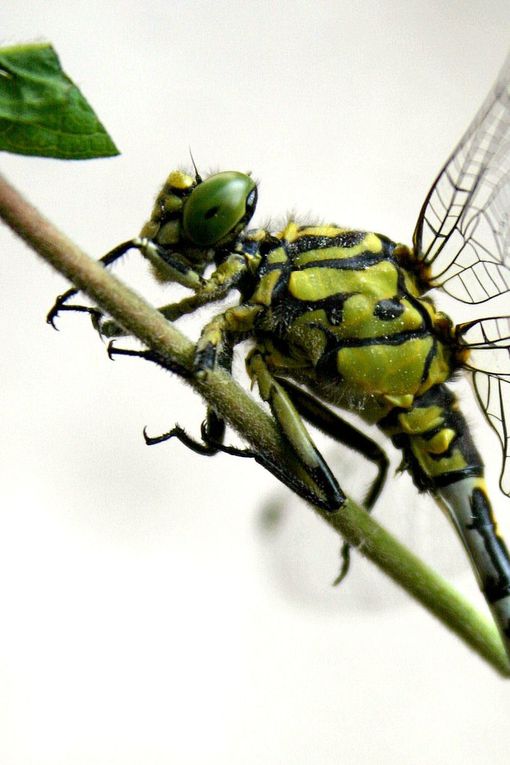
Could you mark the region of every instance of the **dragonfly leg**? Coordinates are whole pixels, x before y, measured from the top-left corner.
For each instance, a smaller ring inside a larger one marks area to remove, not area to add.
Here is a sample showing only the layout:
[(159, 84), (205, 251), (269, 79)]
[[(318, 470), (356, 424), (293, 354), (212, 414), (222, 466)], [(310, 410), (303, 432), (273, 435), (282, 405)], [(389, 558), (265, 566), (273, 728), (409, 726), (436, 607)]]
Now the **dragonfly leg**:
[[(247, 367), (250, 378), (257, 383), (261, 397), (269, 406), (283, 436), (306, 473), (319, 488), (326, 498), (321, 504), (328, 512), (336, 512), (342, 507), (346, 498), (331, 470), (313, 442), (293, 401), (284, 387), (271, 373), (260, 348), (255, 348), (247, 358)], [(278, 466), (276, 474), (274, 465), (265, 464), (282, 481), (299, 494), (303, 495), (302, 483), (296, 480), (296, 476), (283, 466)]]
[[(53, 306), (47, 314), (47, 322), (56, 329), (55, 320), (60, 312), (66, 311), (85, 312), (91, 315), (93, 323), (96, 328), (102, 316), (102, 312), (97, 308), (80, 305), (67, 305), (67, 302), (79, 292), (79, 289), (72, 287), (63, 294), (58, 296)], [(128, 241), (120, 244), (98, 260), (104, 267), (107, 267), (119, 259), (130, 249), (135, 246), (133, 240)]]
[(140, 358), (155, 363), (165, 369), (176, 374), (185, 379), (192, 378), (192, 372), (177, 362), (171, 361), (166, 357), (163, 356), (156, 351), (148, 350), (137, 350), (118, 347), (114, 345), (114, 339), (109, 344), (107, 350), (109, 358), (113, 360), (114, 356), (126, 356)]
[(212, 408), (208, 408), (206, 420), (202, 423), (201, 430), (202, 441), (194, 440), (182, 427), (177, 424), (169, 431), (158, 436), (152, 437), (147, 434), (146, 429), (144, 429), (144, 436), (146, 444), (150, 446), (164, 442), (173, 438), (176, 438), (185, 446), (196, 453), (203, 456), (213, 456), (220, 451), (225, 451), (229, 447), (224, 447), (222, 443), (225, 435), (225, 422)]
[[(138, 237), (118, 245), (97, 261), (107, 267), (122, 257), (131, 249), (136, 249), (156, 267), (160, 264), (164, 264), (167, 281), (172, 280), (184, 286), (197, 291), (204, 286), (205, 281), (185, 260), (180, 254), (166, 247), (160, 246), (148, 239)], [(101, 325), (102, 312), (98, 309), (80, 305), (72, 306), (67, 305), (68, 301), (78, 293), (79, 289), (73, 287), (58, 297), (47, 315), (47, 322), (55, 328), (55, 320), (61, 311), (71, 311), (86, 312), (91, 314), (93, 322), (95, 328), (102, 332)], [(119, 328), (118, 336), (126, 333)]]
[[(187, 296), (178, 302), (163, 306), (158, 309), (169, 321), (176, 321), (183, 316), (191, 313), (206, 305), (224, 299), (236, 286), (246, 269), (245, 260), (234, 252), (222, 263), (218, 267), (207, 280), (203, 280), (199, 286), (194, 286), (195, 293)], [(105, 319), (100, 324), (99, 328), (102, 334), (107, 337), (115, 337), (124, 336), (128, 334), (121, 326), (111, 319)]]
[[(176, 438), (189, 449), (203, 456), (213, 456), (221, 451), (233, 453), (230, 449), (235, 451), (234, 447), (228, 447), (223, 444), (226, 430), (226, 424), (224, 420), (211, 406), (206, 409), (206, 417), (201, 426), (201, 441), (196, 440), (187, 433), (182, 427), (177, 424), (169, 431), (158, 436), (150, 437), (144, 428), (144, 437), (147, 445), (154, 445)], [(227, 345), (223, 348), (219, 359), (221, 367), (231, 373), (233, 353), (232, 345)]]
[[(342, 418), (313, 396), (284, 378), (277, 378), (280, 385), (285, 389), (298, 413), (308, 422), (335, 440), (360, 454), (368, 460), (374, 463), (377, 468), (377, 475), (369, 487), (363, 503), (366, 510), (371, 512), (381, 492), (387, 477), (389, 461), (383, 449), (374, 441)], [(341, 569), (333, 584), (337, 585), (344, 579), (348, 572), (350, 563), (350, 545), (345, 541), (341, 549)]]
[[(193, 312), (205, 304), (208, 300), (204, 300), (200, 291), (184, 298), (179, 302), (168, 304), (157, 309), (164, 317), (170, 321), (176, 321), (183, 316)], [(130, 335), (127, 331), (113, 319), (103, 319), (99, 324), (98, 328), (101, 334), (107, 338), (115, 338)], [(220, 298), (211, 298), (212, 301)]]

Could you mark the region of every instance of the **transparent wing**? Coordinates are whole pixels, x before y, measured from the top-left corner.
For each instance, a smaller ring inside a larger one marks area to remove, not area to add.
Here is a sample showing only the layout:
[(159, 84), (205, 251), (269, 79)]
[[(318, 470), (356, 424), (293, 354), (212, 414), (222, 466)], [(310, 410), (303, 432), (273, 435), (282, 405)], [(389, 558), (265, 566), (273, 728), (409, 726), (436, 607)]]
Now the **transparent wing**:
[(429, 266), (431, 286), (441, 287), (452, 296), (465, 303), (481, 303), (510, 290), (510, 58), (509, 54), (492, 90), (458, 145), (440, 172), (421, 209), (413, 239), (415, 251), (419, 259)]
[(510, 317), (495, 317), (475, 321), (460, 325), (456, 329), (459, 346), (469, 349), (469, 356), (463, 367), (473, 371), (473, 383), (479, 403), (488, 421), (500, 439), (503, 451), (503, 462), (500, 483), (502, 491), (510, 497), (510, 438), (508, 430), (510, 423)]
[(510, 317), (505, 316), (480, 319), (456, 326), (456, 335), (459, 347), (469, 349), (468, 359), (463, 363), (464, 368), (477, 372), (484, 372), (510, 381)]
[(510, 423), (510, 380), (477, 371), (473, 376), (473, 381), (477, 397), (488, 421), (497, 434), (501, 442), (503, 450), (503, 461), (500, 479), (500, 487), (504, 494), (510, 497), (510, 440), (508, 430), (508, 423)]

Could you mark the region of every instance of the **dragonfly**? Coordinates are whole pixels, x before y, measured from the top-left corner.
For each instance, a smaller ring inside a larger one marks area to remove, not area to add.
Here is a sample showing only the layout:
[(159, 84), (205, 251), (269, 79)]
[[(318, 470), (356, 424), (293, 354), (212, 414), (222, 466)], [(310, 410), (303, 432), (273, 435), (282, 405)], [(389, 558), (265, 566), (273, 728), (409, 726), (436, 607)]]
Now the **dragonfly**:
[[(254, 458), (293, 491), (330, 512), (340, 512), (346, 498), (337, 479), (313, 441), (306, 424), (312, 425), (374, 463), (378, 470), (363, 503), (371, 511), (387, 478), (388, 461), (381, 446), (342, 418), (336, 410), (349, 410), (380, 430), (402, 453), (402, 463), (419, 491), (429, 492), (454, 523), (510, 657), (510, 556), (495, 519), (484, 475), (484, 465), (457, 399), (448, 384), (461, 369), (471, 373), (476, 399), (502, 446), (501, 491), (510, 496), (510, 315), (490, 315), (490, 303), (510, 291), (510, 55), (488, 96), (436, 178), (422, 205), (410, 248), (374, 232), (353, 230), (333, 224), (302, 224), (291, 216), (281, 230), (248, 227), (257, 205), (257, 184), (249, 174), (230, 170), (202, 178), (198, 171), (171, 171), (139, 236), (117, 246), (101, 259), (106, 267), (134, 248), (149, 261), (158, 280), (181, 284), (192, 293), (159, 309), (171, 321), (239, 292), (238, 302), (213, 316), (203, 327), (195, 351), (193, 374), (204, 379), (216, 367), (231, 371), (235, 346), (242, 340), (252, 340), (245, 366), (263, 401), (268, 404), (287, 448), (292, 452), (307, 480), (258, 451), (225, 445), (225, 421), (210, 407), (198, 441), (178, 426), (147, 443), (157, 443), (175, 437), (200, 454), (213, 455), (221, 451)], [(436, 306), (428, 293), (437, 288), (463, 304), (488, 304), (488, 317), (457, 324)], [(47, 318), (50, 323), (64, 310), (89, 311), (102, 334), (113, 338), (127, 333), (98, 309), (67, 302), (78, 292), (73, 288), (58, 297)], [(143, 356), (164, 363), (153, 354), (117, 348), (115, 352)], [(348, 546), (344, 546), (344, 574), (348, 563)]]

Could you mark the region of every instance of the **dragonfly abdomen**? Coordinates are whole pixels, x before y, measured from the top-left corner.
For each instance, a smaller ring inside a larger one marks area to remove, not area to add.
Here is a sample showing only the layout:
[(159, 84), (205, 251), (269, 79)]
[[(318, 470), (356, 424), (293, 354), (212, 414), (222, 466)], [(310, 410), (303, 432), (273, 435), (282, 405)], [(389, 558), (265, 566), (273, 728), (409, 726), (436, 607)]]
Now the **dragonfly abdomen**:
[(492, 611), (504, 641), (510, 648), (510, 558), (506, 546), (499, 533), (485, 485), (483, 463), (475, 446), (465, 419), (452, 392), (444, 385), (436, 385), (420, 397), (416, 398), (409, 410), (395, 410), (378, 424), (404, 454), (404, 462), (418, 488), (432, 493), (451, 519), (469, 556), (481, 589)]
[(436, 497), (451, 518), (469, 556), (480, 587), (490, 608), (506, 648), (510, 654), (510, 560), (508, 550), (497, 528), (483, 477), (467, 477), (454, 483), (437, 488)]
[(435, 492), (439, 487), (449, 485), (467, 477), (483, 477), (483, 463), (471, 437), (466, 421), (459, 409), (456, 397), (444, 384), (438, 384), (433, 386), (422, 395), (415, 397), (410, 408), (394, 408), (389, 415), (378, 423), (384, 433), (391, 438), (395, 446), (403, 451), (405, 464), (412, 476), (415, 484), (420, 490)]

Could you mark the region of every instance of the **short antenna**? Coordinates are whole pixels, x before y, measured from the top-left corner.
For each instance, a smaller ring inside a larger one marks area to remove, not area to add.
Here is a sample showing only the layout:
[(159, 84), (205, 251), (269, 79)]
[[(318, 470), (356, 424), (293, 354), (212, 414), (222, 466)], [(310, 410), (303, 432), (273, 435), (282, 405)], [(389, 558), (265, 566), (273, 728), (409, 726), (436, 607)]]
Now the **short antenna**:
[(190, 156), (193, 166), (195, 173), (195, 179), (197, 184), (201, 183), (203, 179), (200, 175), (195, 162), (191, 149), (189, 146), (189, 150)]

